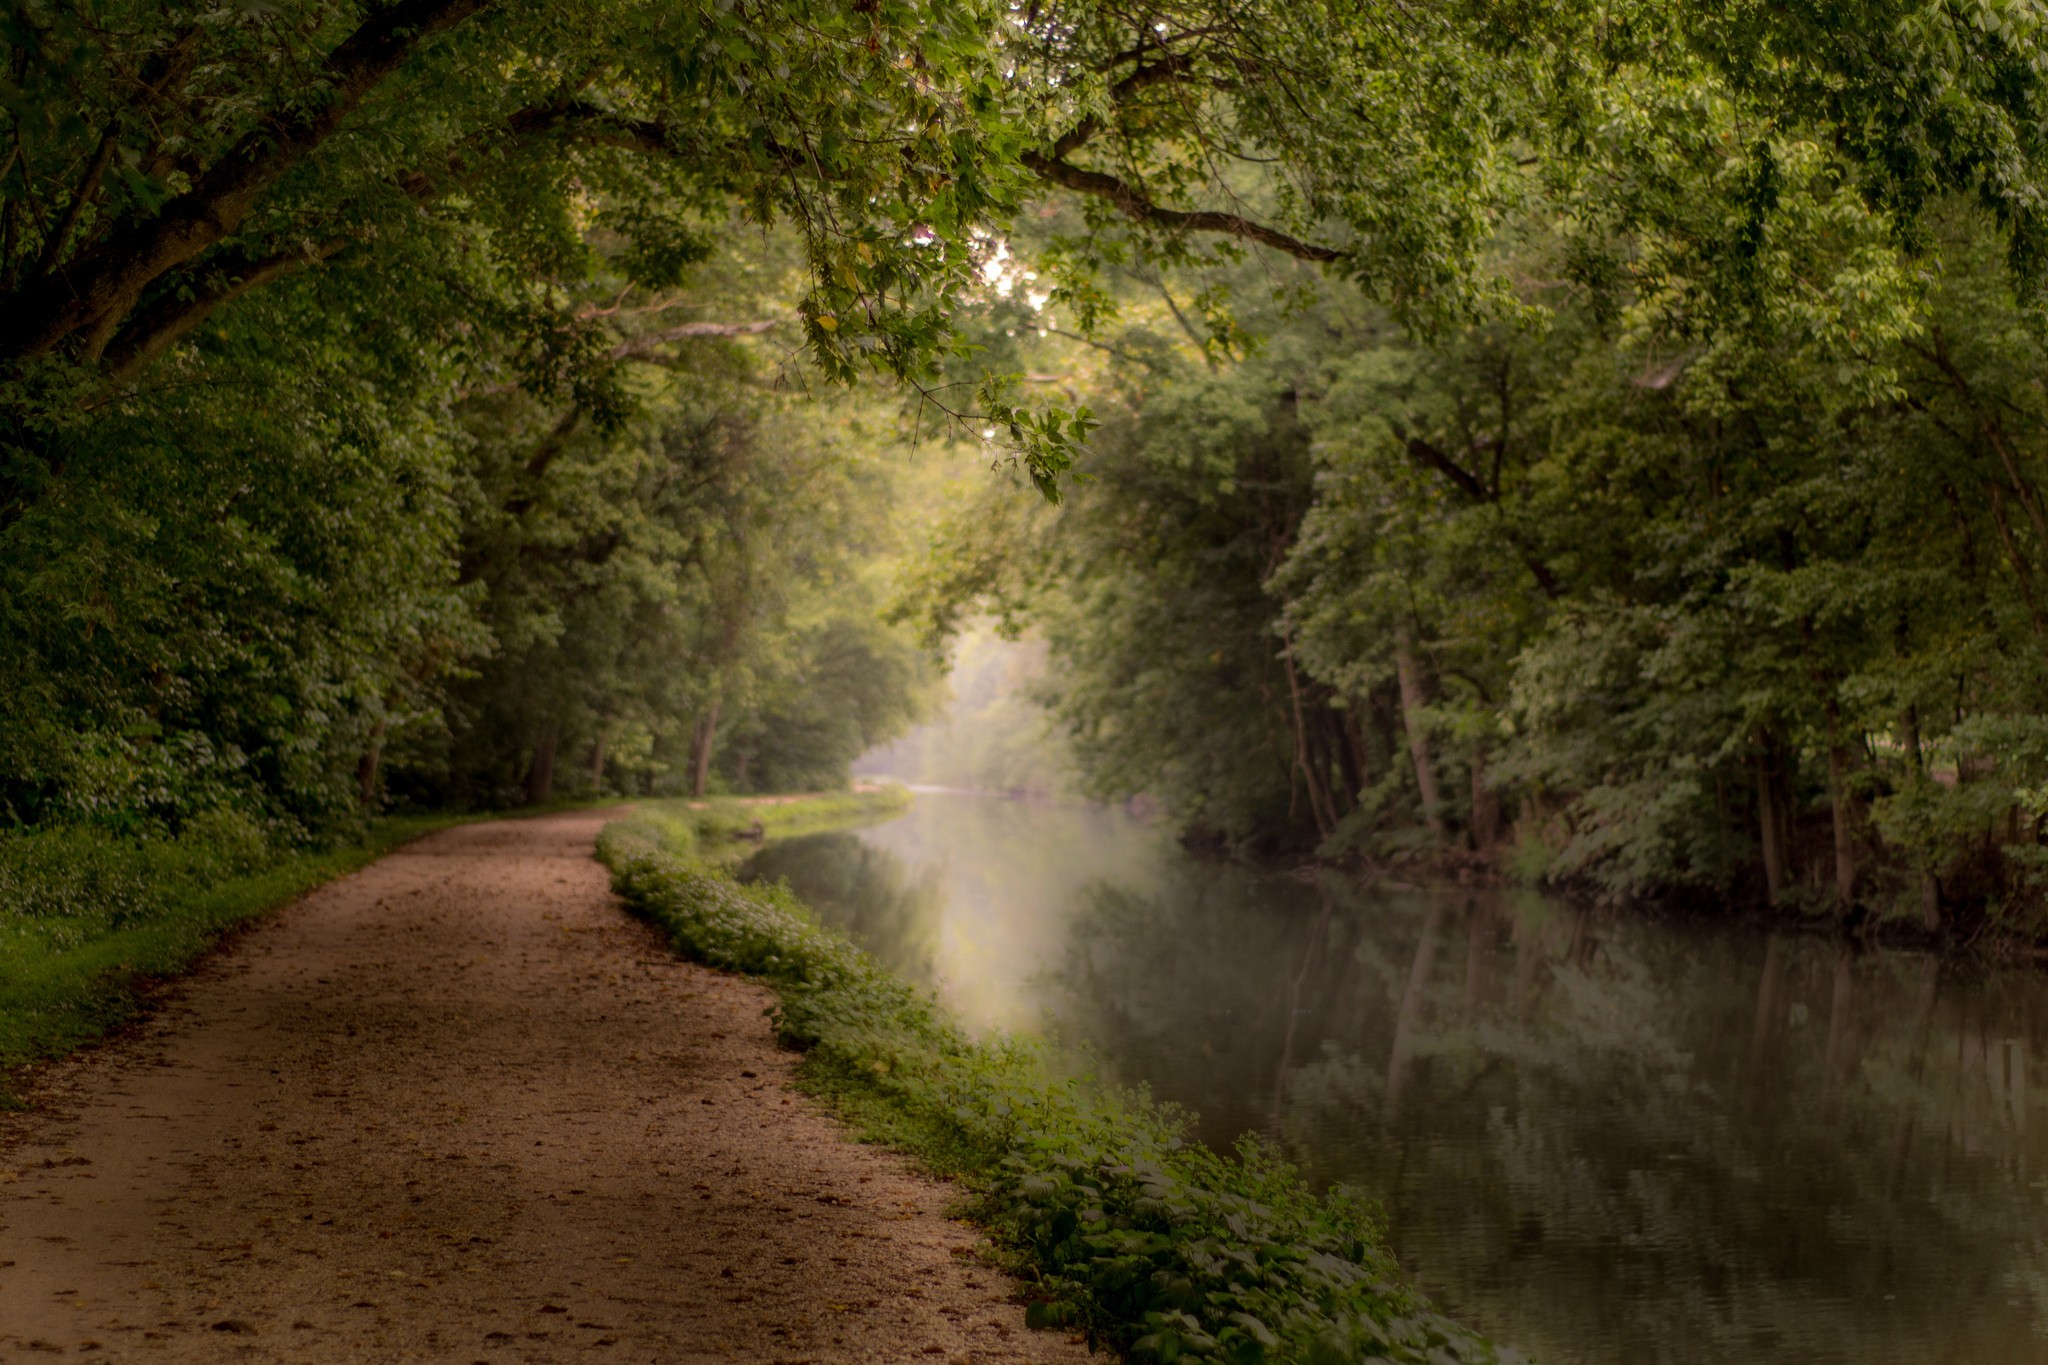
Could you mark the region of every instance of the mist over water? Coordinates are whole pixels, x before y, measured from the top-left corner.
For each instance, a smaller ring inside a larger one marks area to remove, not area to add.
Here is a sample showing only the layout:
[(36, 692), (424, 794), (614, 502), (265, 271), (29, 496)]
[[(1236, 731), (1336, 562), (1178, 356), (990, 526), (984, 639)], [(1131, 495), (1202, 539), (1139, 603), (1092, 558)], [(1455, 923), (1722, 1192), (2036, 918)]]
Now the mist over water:
[(2048, 987), (2035, 973), (1961, 969), (1907, 953), (1859, 953), (1826, 940), (1594, 915), (1533, 893), (1388, 892), (1325, 873), (1312, 879), (1190, 860), (1161, 829), (1098, 808), (926, 793), (908, 815), (872, 829), (773, 844), (754, 860), (753, 875), (787, 878), (799, 894), (898, 970), (934, 988), (972, 1029), (1031, 1029), (1091, 1050), (1111, 1076), (1192, 1108), (1202, 1140), (1222, 1146), (1249, 1132), (1279, 1143), (1317, 1182), (1352, 1181), (1381, 1198), (1402, 1264), (1443, 1305), (1543, 1362), (1734, 1362), (2006, 1362), (2048, 1358), (2048, 1126), (2035, 1086)]
[(893, 742), (861, 756), (852, 766), (856, 777), (886, 778), (910, 784), (1048, 798), (1065, 794), (1075, 782), (1067, 746), (1033, 696), (1047, 664), (1047, 649), (1042, 639), (1005, 640), (984, 624), (963, 632), (953, 643), (948, 663), (949, 701), (940, 715)]

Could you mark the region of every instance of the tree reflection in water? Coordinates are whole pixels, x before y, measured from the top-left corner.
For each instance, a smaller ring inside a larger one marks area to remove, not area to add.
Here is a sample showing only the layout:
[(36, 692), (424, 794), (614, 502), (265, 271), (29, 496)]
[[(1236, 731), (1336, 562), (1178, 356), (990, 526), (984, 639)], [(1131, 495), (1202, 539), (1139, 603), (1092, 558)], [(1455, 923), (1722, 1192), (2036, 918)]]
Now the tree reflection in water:
[(891, 971), (917, 985), (931, 987), (937, 984), (937, 956), (945, 891), (943, 869), (925, 868), (913, 873), (898, 856), (842, 832), (798, 838), (766, 847), (747, 864), (747, 880), (785, 881), (796, 895), (828, 921), (848, 932)]
[[(1254, 1130), (1280, 1143), (1317, 1181), (1351, 1181), (1382, 1198), (1405, 1265), (1440, 1302), (1548, 1362), (2006, 1362), (2048, 1357), (2048, 1255), (2043, 1222), (2044, 1124), (2032, 1119), (2031, 1060), (2048, 987), (2036, 974), (1943, 968), (1932, 959), (1699, 925), (1592, 916), (1534, 894), (1406, 894), (1155, 857), (1075, 885), (1071, 866), (1034, 877), (1056, 844), (1008, 860), (963, 906), (954, 891), (973, 841), (949, 842), (947, 803), (926, 799), (921, 834), (863, 832), (872, 855), (893, 838), (896, 859), (817, 855), (852, 892), (843, 921), (891, 963), (929, 963), (953, 916), (1019, 918), (996, 939), (1036, 947), (1031, 1003), (1054, 1035), (1092, 1051), (1112, 1076), (1194, 1109), (1203, 1140), (1223, 1144)], [(1009, 960), (1006, 977), (953, 979), (955, 996), (1012, 989), (1025, 967)], [(945, 864), (916, 854), (945, 847)]]

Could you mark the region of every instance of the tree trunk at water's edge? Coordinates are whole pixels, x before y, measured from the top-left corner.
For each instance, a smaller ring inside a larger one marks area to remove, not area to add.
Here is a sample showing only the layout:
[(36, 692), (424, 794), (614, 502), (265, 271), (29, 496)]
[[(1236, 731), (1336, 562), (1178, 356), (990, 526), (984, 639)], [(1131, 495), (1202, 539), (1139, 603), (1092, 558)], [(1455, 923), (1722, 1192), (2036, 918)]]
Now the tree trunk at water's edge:
[(1777, 802), (1769, 749), (1760, 749), (1754, 760), (1760, 834), (1768, 900), (1775, 905), (1779, 901), (1785, 882), (1785, 861), (1782, 837), (1783, 829)]
[(1426, 701), (1421, 672), (1413, 650), (1412, 635), (1404, 623), (1397, 633), (1395, 654), (1402, 715), (1425, 819), (1431, 831), (1441, 840), (1445, 833), (1440, 794), (1428, 739), (1421, 713)]
[(1470, 757), (1471, 799), (1470, 833), (1474, 851), (1482, 855), (1490, 853), (1498, 841), (1500, 822), (1500, 799), (1487, 780), (1483, 751), (1474, 749)]
[[(1925, 761), (1916, 706), (1908, 705), (1901, 712), (1900, 733), (1908, 768), (1909, 782), (1927, 781)], [(1929, 931), (1938, 931), (1942, 926), (1940, 891), (1939, 881), (1932, 871), (1923, 870), (1919, 875), (1919, 890), (1922, 925)]]
[(1847, 789), (1851, 764), (1849, 755), (1841, 739), (1838, 709), (1831, 696), (1825, 708), (1828, 744), (1828, 768), (1835, 868), (1835, 887), (1840, 910), (1846, 913), (1853, 904), (1857, 879), (1857, 864), (1854, 836), (1852, 799)]

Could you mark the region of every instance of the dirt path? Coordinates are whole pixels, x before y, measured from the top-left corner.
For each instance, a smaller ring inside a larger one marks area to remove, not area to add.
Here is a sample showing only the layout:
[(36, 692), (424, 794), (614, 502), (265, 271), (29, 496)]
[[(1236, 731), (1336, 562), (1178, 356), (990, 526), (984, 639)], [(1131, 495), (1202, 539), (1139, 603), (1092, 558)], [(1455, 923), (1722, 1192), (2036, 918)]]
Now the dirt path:
[(0, 1357), (189, 1361), (1081, 1361), (1083, 1349), (1054, 1334), (1026, 1332), (1010, 1283), (975, 1260), (973, 1233), (942, 1215), (949, 1193), (885, 1154), (855, 1145), (788, 1085), (794, 1059), (771, 1044), (762, 989), (674, 959), (651, 931), (620, 913), (590, 852), (602, 815), (577, 814), (447, 830), (306, 898), (217, 957), (142, 1032), (54, 1075), (36, 1112), (0, 1122)]

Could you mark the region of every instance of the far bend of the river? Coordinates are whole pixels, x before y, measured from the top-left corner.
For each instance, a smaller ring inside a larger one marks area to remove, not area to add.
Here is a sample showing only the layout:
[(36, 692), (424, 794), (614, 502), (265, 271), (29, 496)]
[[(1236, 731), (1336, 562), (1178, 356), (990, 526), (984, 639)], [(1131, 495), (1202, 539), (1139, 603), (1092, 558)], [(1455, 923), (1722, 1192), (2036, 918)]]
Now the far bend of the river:
[(1193, 861), (1161, 833), (1111, 812), (926, 792), (907, 815), (874, 828), (772, 844), (751, 863), (756, 875), (781, 879), (894, 968), (933, 987), (971, 1027), (1037, 1030), (1090, 1047), (1113, 1077), (1192, 1108), (1212, 1144), (1254, 1131), (1277, 1143), (1316, 1181), (1349, 1181), (1380, 1198), (1403, 1266), (1447, 1311), (1546, 1365), (2001, 1365), (2048, 1360), (2048, 1119), (2030, 1082), (2048, 1013), (2048, 979), (1796, 936), (1590, 914), (1537, 894), (1394, 891)]

